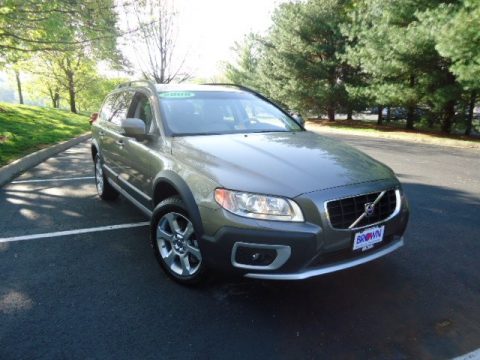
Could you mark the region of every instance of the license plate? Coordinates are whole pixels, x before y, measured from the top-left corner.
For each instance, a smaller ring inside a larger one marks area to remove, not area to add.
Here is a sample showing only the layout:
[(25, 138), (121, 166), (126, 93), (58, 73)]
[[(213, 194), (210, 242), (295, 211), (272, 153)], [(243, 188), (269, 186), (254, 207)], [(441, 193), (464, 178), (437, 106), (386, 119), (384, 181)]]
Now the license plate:
[(376, 244), (383, 240), (385, 226), (379, 226), (375, 227), (369, 228), (359, 232), (355, 233), (353, 245), (353, 250), (363, 249), (361, 250), (364, 251), (372, 248)]

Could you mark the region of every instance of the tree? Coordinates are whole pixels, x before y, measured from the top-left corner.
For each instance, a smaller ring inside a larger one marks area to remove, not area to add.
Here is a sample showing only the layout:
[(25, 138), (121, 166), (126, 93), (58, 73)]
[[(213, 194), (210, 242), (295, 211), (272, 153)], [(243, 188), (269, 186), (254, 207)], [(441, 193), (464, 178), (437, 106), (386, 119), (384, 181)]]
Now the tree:
[[(444, 57), (438, 52), (437, 45), (439, 39), (443, 36), (442, 32), (445, 18), (440, 15), (445, 5), (446, 4), (434, 2), (432, 6), (422, 11), (417, 11), (416, 16), (417, 20), (414, 27), (410, 31), (416, 31), (411, 35), (425, 44), (423, 48), (423, 61), (419, 67), (422, 73), (422, 86), (426, 89), (424, 99), (434, 111), (440, 114), (441, 126), (442, 132), (449, 133), (451, 132), (455, 119), (456, 107), (460, 102), (462, 97), (463, 89), (456, 76), (451, 70), (451, 63), (450, 59)], [(455, 1), (453, 1), (452, 6), (454, 5)]]
[(458, 5), (443, 5), (439, 12), (435, 15), (443, 20), (443, 25), (441, 31), (441, 36), (437, 36), (437, 48), (440, 54), (450, 60), (451, 64), (450, 69), (455, 75), (469, 93), (468, 110), (465, 133), (467, 135), (471, 135), (474, 109), (480, 87), (480, 2), (472, 0), (467, 0)]
[(27, 63), (30, 58), (30, 54), (19, 52), (12, 50), (6, 50), (0, 58), (0, 69), (4, 69), (14, 74), (17, 90), (18, 100), (20, 104), (24, 104), (24, 100), (22, 83), (21, 78), (21, 73), (23, 69)]
[(355, 44), (347, 49), (349, 62), (361, 68), (364, 73), (371, 77), (368, 85), (364, 90), (377, 104), (407, 107), (407, 128), (413, 129), (416, 108), (419, 104), (427, 104), (434, 113), (440, 114), (442, 122), (442, 131), (450, 133), (455, 115), (455, 107), (461, 96), (461, 88), (450, 68), (450, 62), (437, 51), (436, 46), (441, 24), (433, 11), (443, 4), (439, 1), (432, 0), (406, 1), (361, 0), (356, 3), (355, 10), (350, 13), (350, 26), (344, 26), (344, 31)]
[[(351, 65), (361, 68), (369, 79), (366, 85), (357, 90), (369, 98), (381, 110), (386, 105), (400, 105), (408, 107), (407, 128), (413, 128), (413, 110), (416, 105), (419, 95), (415, 86), (417, 80), (413, 64), (401, 60), (409, 58), (403, 56), (400, 49), (395, 49), (395, 42), (401, 41), (405, 34), (405, 26), (413, 20), (413, 12), (408, 12), (406, 8), (406, 2), (401, 3), (385, 2), (377, 0), (365, 0), (356, 2), (356, 7), (349, 15), (351, 20), (341, 28), (349, 38), (350, 44), (347, 48), (347, 59)], [(381, 122), (381, 114), (378, 121)]]
[(65, 91), (61, 84), (52, 74), (53, 70), (51, 69), (52, 63), (46, 59), (53, 54), (51, 54), (42, 52), (37, 54), (31, 58), (29, 62), (24, 66), (23, 70), (31, 75), (31, 79), (26, 85), (26, 92), (31, 97), (39, 99), (49, 99), (50, 103), (53, 108), (60, 108), (62, 98), (67, 98)]
[(0, 58), (15, 70), (20, 102), (23, 98), (21, 89), (19, 60), (37, 53), (45, 62), (50, 74), (54, 76), (56, 84), (51, 81), (45, 82), (54, 106), (59, 106), (59, 93), (63, 87), (68, 91), (71, 111), (76, 112), (76, 95), (83, 87), (82, 80), (87, 72), (92, 72), (93, 62), (100, 59), (107, 60), (114, 66), (121, 63), (122, 59), (116, 47), (118, 32), (116, 26), (117, 16), (115, 9), (114, 0), (96, 0), (72, 1), (52, 0), (48, 1), (38, 0), (4, 0), (0, 8)]
[(190, 76), (182, 71), (185, 60), (177, 57), (176, 43), (177, 31), (175, 24), (176, 13), (170, 0), (139, 0), (125, 5), (126, 13), (133, 15), (134, 21), (129, 24), (129, 36), (127, 36), (127, 40), (134, 50), (136, 56), (135, 63), (145, 78), (160, 83), (169, 83), (173, 81), (181, 82), (187, 80)]
[(105, 78), (96, 74), (96, 76), (84, 87), (83, 91), (78, 94), (78, 104), (82, 111), (96, 112), (100, 110), (101, 105), (107, 94), (114, 90), (118, 85), (129, 80), (122, 78)]
[(67, 51), (63, 52), (53, 51), (48, 51), (37, 57), (35, 62), (32, 67), (32, 72), (38, 76), (43, 84), (44, 92), (46, 91), (50, 98), (54, 107), (58, 107), (61, 93), (66, 95), (71, 112), (78, 113), (77, 101), (77, 97), (90, 86), (94, 85), (94, 82), (97, 77), (96, 62), (88, 57), (81, 51)]
[(232, 83), (241, 85), (261, 90), (263, 87), (259, 78), (260, 77), (258, 64), (262, 56), (263, 47), (261, 38), (252, 32), (244, 37), (243, 42), (235, 42), (232, 49), (236, 55), (236, 61), (225, 64), (225, 75), (228, 81)]
[[(45, 59), (45, 54), (41, 59), (39, 56), (32, 58), (30, 66), (24, 70), (31, 73), (31, 80), (27, 83), (26, 90), (30, 97), (39, 100), (47, 98), (53, 108), (58, 108), (62, 106), (70, 106), (70, 100), (68, 88), (69, 83), (65, 73), (58, 63), (49, 58)], [(95, 63), (91, 61), (90, 66), (86, 66), (85, 62), (81, 60), (82, 67), (74, 71), (75, 105), (75, 110), (82, 111), (97, 112), (105, 97), (109, 93), (118, 85), (129, 80), (122, 78), (107, 78), (99, 74), (96, 70)]]
[(437, 38), (437, 48), (440, 53), (451, 60), (451, 70), (457, 76), (459, 80), (471, 86), (480, 87), (480, 2), (473, 0), (466, 0), (458, 4), (442, 5), (440, 10), (433, 15), (442, 18), (441, 34)]
[(9, 50), (23, 52), (76, 50), (80, 47), (115, 50), (115, 43), (117, 35), (115, 6), (113, 0), (95, 0), (73, 1), (51, 0), (47, 1), (39, 0), (3, 0), (0, 6), (0, 55)]
[(311, 0), (305, 3), (288, 3), (280, 5), (274, 14), (273, 19), (274, 24), (266, 40), (264, 56), (260, 64), (263, 80), (267, 85), (270, 95), (284, 103), (291, 104), (299, 109), (326, 112), (330, 121), (335, 120), (335, 112), (347, 103), (348, 97), (345, 86), (346, 74), (345, 67), (346, 63), (342, 61), (341, 55), (344, 49), (346, 39), (340, 31), (340, 25), (345, 19), (345, 5), (348, 1), (336, 0)]

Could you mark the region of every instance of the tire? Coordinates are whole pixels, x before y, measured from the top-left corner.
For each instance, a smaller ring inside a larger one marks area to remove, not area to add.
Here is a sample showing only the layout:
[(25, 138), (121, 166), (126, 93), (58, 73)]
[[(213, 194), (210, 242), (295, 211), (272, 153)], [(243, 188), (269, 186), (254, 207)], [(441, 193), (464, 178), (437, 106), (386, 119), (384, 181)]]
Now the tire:
[(179, 283), (185, 285), (194, 285), (205, 281), (207, 273), (198, 243), (198, 239), (196, 233), (185, 206), (183, 202), (180, 198), (175, 196), (162, 201), (154, 209), (151, 221), (151, 243), (157, 260), (167, 275)]
[(107, 180), (107, 178), (104, 174), (100, 157), (98, 154), (96, 154), (94, 163), (95, 175), (95, 181), (97, 192), (99, 196), (102, 200), (109, 201), (115, 200), (120, 195), (110, 184)]

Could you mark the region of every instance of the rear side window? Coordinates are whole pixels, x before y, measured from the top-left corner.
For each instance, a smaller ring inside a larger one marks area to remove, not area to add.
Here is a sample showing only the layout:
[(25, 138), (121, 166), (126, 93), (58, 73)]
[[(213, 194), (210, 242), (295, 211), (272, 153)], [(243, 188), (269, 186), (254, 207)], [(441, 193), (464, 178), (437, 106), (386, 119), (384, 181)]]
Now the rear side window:
[(133, 96), (132, 92), (125, 91), (125, 92), (116, 93), (109, 96), (106, 100), (102, 108), (101, 115), (101, 119), (104, 121), (110, 122), (118, 126), (120, 126), (122, 120), (126, 119), (129, 107), (131, 103)]
[(100, 119), (103, 121), (109, 121), (111, 117), (113, 110), (113, 105), (116, 99), (116, 94), (110, 94), (106, 99), (102, 107), (100, 114)]

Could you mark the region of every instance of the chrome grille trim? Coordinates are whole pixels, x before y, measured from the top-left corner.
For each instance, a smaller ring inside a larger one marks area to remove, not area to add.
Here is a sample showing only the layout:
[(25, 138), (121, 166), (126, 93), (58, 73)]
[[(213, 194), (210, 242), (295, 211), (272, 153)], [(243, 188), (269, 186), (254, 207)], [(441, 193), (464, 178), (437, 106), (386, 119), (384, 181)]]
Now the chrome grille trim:
[(400, 213), (402, 203), (401, 202), (401, 196), (400, 189), (389, 189), (381, 192), (386, 192), (390, 190), (394, 190), (396, 199), (396, 206), (394, 210), (391, 215), (384, 219), (374, 223), (363, 226), (358, 227), (346, 228), (337, 228), (333, 226), (331, 222), (327, 205), (331, 202), (342, 200), (354, 197), (369, 195), (379, 193), (379, 191), (372, 192), (343, 197), (330, 200), (324, 202), (324, 209), (328, 224), (330, 228), (336, 231), (355, 231), (366, 228), (375, 226), (390, 220), (396, 216)]
[[(367, 211), (364, 211), (348, 228), (348, 229), (352, 229), (353, 228), (366, 216), (367, 216)], [(386, 193), (387, 191), (385, 190), (381, 192), (375, 200), (374, 199), (373, 205), (376, 205), (383, 197)]]

